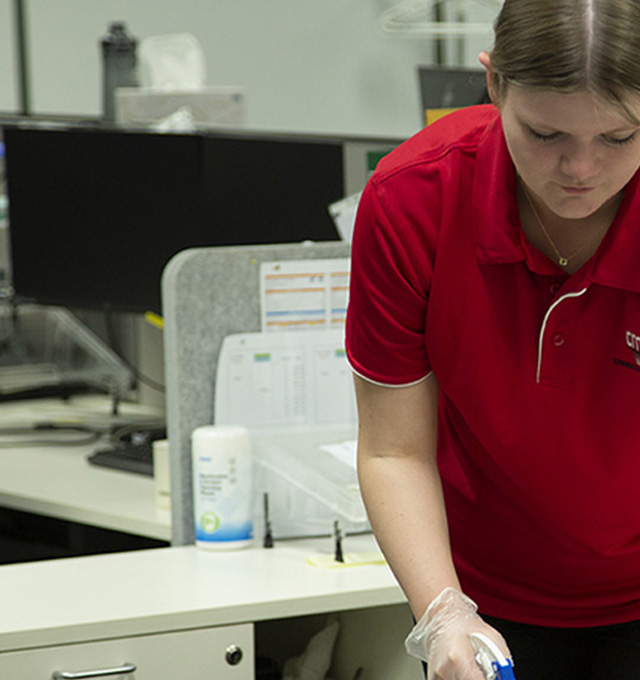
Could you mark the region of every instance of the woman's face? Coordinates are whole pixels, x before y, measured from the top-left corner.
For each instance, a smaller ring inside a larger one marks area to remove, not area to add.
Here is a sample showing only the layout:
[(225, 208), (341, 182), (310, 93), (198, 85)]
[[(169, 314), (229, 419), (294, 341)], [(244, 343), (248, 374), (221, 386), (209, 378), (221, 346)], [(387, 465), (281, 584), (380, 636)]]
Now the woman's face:
[[(622, 191), (640, 165), (640, 125), (633, 124), (616, 109), (586, 91), (569, 94), (508, 86), (499, 106), (506, 142), (518, 173), (528, 188), (546, 208), (562, 218), (577, 219), (589, 216)], [(640, 117), (640, 95), (630, 95), (628, 103)]]

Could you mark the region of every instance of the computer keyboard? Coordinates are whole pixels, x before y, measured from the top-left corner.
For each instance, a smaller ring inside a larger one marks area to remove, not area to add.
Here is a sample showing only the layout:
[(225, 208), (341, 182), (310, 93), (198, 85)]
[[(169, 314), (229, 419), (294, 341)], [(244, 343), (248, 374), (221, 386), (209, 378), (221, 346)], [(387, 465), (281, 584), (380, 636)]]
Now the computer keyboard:
[(151, 431), (118, 441), (110, 448), (100, 449), (89, 455), (87, 459), (90, 464), (149, 476), (153, 476), (153, 451), (152, 447), (153, 441), (166, 437), (165, 431)]

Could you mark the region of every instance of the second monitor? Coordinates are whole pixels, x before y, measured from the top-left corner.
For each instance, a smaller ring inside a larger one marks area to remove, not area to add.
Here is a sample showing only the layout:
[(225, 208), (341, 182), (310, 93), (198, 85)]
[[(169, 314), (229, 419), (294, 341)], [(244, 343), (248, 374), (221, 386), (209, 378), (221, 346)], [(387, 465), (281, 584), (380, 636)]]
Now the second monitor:
[(339, 238), (327, 207), (345, 195), (345, 184), (343, 140), (234, 133), (165, 134), (88, 126), (50, 126), (19, 124), (4, 127), (9, 197), (13, 286), (18, 296), (40, 302), (72, 307), (105, 308), (128, 312), (161, 311), (160, 279), (163, 268), (175, 253), (189, 247), (335, 240)]

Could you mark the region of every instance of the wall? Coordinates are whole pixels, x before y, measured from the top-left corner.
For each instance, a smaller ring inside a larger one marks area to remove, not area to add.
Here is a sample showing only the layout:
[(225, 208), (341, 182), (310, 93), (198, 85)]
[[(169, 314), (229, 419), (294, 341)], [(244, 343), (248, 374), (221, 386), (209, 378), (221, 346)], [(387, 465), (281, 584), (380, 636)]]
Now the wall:
[[(23, 1), (27, 24), (31, 112), (40, 115), (100, 116), (102, 95), (99, 41), (111, 21), (122, 20), (139, 39), (168, 33), (193, 32), (205, 51), (209, 75), (208, 84), (245, 86), (247, 93), (247, 126), (252, 129), (396, 138), (406, 137), (422, 126), (416, 66), (435, 61), (434, 41), (423, 38), (403, 38), (383, 32), (379, 15), (402, 0), (179, 0), (0, 0), (0, 113), (18, 113), (20, 106), (16, 70), (15, 5)], [(141, 322), (136, 334), (123, 320), (123, 334), (132, 345), (125, 348), (125, 355), (157, 382), (162, 382), (161, 335)], [(478, 51), (490, 45), (490, 34), (466, 43), (464, 64), (475, 65)], [(495, 11), (495, 0), (477, 0), (472, 20), (489, 21)], [(165, 397), (142, 386), (141, 400), (158, 406)], [(457, 40), (447, 43), (447, 63), (456, 62)], [(84, 319), (99, 332), (101, 319)], [(140, 355), (136, 355), (133, 336), (140, 337)]]
[[(28, 23), (32, 110), (39, 114), (99, 115), (101, 104), (101, 68), (98, 44), (110, 21), (123, 20), (138, 38), (185, 31), (193, 33), (205, 50), (210, 84), (244, 85), (247, 90), (247, 124), (254, 129), (398, 137), (407, 136), (421, 126), (416, 67), (419, 63), (434, 63), (434, 49), (431, 40), (402, 38), (384, 32), (379, 24), (380, 13), (401, 0), (180, 0), (24, 0)], [(10, 35), (13, 1), (0, 0), (0, 110), (16, 110), (18, 103), (13, 76), (13, 46)], [(467, 49), (467, 61), (475, 65), (477, 51), (491, 43), (489, 34)]]
[(15, 59), (14, 30), (14, 20), (11, 0), (0, 0), (0, 111), (16, 111), (18, 106)]

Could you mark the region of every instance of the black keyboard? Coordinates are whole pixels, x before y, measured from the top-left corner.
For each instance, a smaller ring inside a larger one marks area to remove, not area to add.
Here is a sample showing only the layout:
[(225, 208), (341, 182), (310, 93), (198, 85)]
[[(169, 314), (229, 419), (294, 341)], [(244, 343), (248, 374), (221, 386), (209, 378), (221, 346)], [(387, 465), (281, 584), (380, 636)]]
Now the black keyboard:
[(90, 464), (149, 476), (153, 476), (153, 455), (152, 444), (154, 440), (166, 437), (165, 431), (152, 431), (116, 442), (111, 448), (101, 449), (89, 455), (87, 459)]
[(153, 461), (151, 445), (136, 445), (120, 446), (110, 449), (99, 450), (86, 457), (90, 464), (98, 466), (121, 470), (149, 476), (153, 476)]

